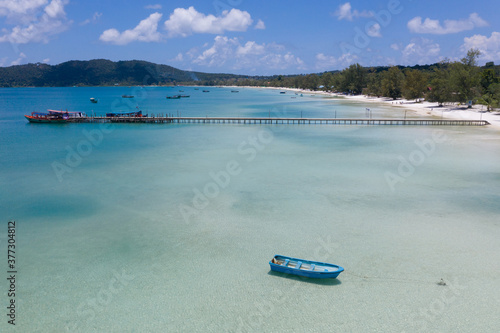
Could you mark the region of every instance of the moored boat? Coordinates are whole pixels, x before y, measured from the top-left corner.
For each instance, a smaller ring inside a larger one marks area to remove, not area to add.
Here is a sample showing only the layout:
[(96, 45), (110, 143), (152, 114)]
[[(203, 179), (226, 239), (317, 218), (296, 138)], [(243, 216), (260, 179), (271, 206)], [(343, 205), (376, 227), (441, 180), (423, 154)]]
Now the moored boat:
[(92, 97), (91, 99), (90, 97), (90, 102), (92, 103), (96, 103), (99, 101), (97, 99)]
[(61, 115), (66, 118), (72, 119), (79, 118), (85, 118), (86, 116), (86, 114), (82, 112), (76, 111), (72, 111), (54, 110), (48, 109), (50, 110), (47, 110), (50, 115)]
[(85, 113), (81, 112), (69, 111), (47, 110), (47, 113), (37, 112), (32, 112), (31, 115), (25, 115), (25, 117), (29, 122), (34, 123), (59, 123), (74, 122), (86, 118)]
[(69, 119), (65, 118), (61, 115), (57, 115), (46, 113), (36, 112), (32, 112), (31, 115), (25, 115), (25, 118), (31, 123), (67, 123)]
[(122, 98), (134, 98), (134, 96), (132, 95), (122, 95)]
[(113, 118), (118, 118), (143, 117), (147, 117), (147, 115), (143, 115), (142, 112), (143, 111), (138, 111), (134, 112), (118, 113), (106, 113), (106, 117)]
[(279, 255), (275, 255), (271, 261), (269, 262), (271, 270), (274, 271), (307, 277), (314, 278), (336, 278), (345, 269), (340, 266), (322, 262), (300, 259)]
[(179, 95), (176, 95), (172, 96), (166, 96), (167, 99), (179, 99), (182, 97)]

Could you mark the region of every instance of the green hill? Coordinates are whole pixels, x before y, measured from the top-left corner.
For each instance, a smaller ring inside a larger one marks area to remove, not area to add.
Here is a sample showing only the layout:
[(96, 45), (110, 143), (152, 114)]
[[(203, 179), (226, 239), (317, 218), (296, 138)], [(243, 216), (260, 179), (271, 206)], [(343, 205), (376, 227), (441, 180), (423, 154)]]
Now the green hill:
[(213, 74), (185, 71), (170, 66), (135, 60), (114, 62), (109, 60), (97, 59), (88, 61), (70, 61), (55, 65), (50, 65), (38, 63), (6, 67), (0, 67), (0, 87), (15, 87), (34, 86), (38, 87), (59, 86), (99, 86), (122, 85), (164, 85), (180, 83), (194, 83), (200, 81), (206, 82), (223, 79), (236, 79), (243, 76), (228, 74)]

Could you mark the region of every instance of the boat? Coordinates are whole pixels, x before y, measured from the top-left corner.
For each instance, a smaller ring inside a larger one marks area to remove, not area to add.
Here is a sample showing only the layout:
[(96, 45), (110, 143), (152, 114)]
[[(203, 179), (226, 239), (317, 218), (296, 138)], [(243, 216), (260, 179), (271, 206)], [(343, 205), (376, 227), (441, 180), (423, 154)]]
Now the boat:
[(47, 110), (50, 116), (51, 115), (60, 115), (65, 118), (71, 119), (86, 118), (86, 114), (82, 112), (76, 111), (71, 111), (55, 110), (49, 109)]
[(201, 92), (211, 92), (208, 90), (204, 90)]
[(46, 113), (36, 112), (32, 112), (31, 115), (25, 115), (25, 118), (31, 123), (67, 123), (69, 119), (64, 117), (61, 115), (57, 115)]
[(286, 94), (286, 92), (285, 91), (281, 91), (280, 94)]
[(132, 95), (122, 95), (122, 98), (134, 98), (134, 96)]
[(240, 91), (236, 90), (231, 90), (232, 93), (237, 93)]
[(93, 103), (97, 103), (98, 101), (98, 100), (92, 97), (91, 99), (90, 97), (90, 102)]
[(179, 95), (176, 95), (172, 96), (166, 96), (167, 99), (179, 99), (182, 97)]
[(106, 113), (106, 117), (114, 118), (117, 117), (123, 117), (127, 118), (136, 117), (147, 117), (147, 114), (145, 115), (142, 114), (142, 111), (136, 111), (136, 112), (118, 113)]
[(300, 259), (279, 255), (275, 255), (269, 263), (271, 270), (279, 272), (297, 275), (312, 278), (336, 278), (345, 269), (340, 266), (332, 264), (315, 261)]
[(191, 96), (189, 95), (180, 95), (181, 98), (188, 98)]

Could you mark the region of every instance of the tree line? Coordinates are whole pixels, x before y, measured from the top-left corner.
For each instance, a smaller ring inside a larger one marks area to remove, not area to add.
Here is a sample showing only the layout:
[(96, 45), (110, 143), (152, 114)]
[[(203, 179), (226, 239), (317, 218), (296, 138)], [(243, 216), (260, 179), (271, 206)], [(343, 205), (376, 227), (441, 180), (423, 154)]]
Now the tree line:
[(337, 72), (329, 72), (296, 76), (278, 76), (266, 81), (261, 79), (255, 80), (250, 79), (242, 80), (234, 84), (274, 86), (327, 91), (345, 94), (360, 94), (397, 99), (402, 98), (418, 101), (422, 99), (442, 105), (446, 103), (463, 103), (468, 105), (469, 101), (486, 105), (488, 110), (500, 106), (500, 68), (491, 61), (482, 67), (478, 67), (477, 60), (481, 52), (472, 48), (462, 60), (453, 62), (445, 60), (433, 65), (406, 68), (399, 66), (366, 68), (357, 63)]

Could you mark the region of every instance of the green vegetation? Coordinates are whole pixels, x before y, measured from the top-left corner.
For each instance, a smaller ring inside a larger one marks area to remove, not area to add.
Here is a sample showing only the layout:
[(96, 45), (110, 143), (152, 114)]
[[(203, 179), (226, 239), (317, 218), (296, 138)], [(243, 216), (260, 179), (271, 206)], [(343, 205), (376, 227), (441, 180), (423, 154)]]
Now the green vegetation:
[(445, 103), (466, 103), (472, 101), (486, 105), (489, 110), (500, 106), (500, 67), (491, 62), (482, 67), (478, 67), (477, 60), (480, 54), (479, 50), (470, 49), (462, 60), (453, 62), (446, 60), (430, 65), (419, 65), (411, 67), (393, 66), (364, 68), (359, 64), (353, 64), (341, 71), (333, 71), (303, 75), (252, 76), (228, 74), (216, 74), (186, 71), (180, 70), (170, 66), (135, 60), (114, 62), (101, 59), (86, 61), (71, 61), (53, 66), (41, 63), (7, 67), (0, 67), (0, 87), (51, 86), (101, 86), (124, 85), (203, 85), (215, 86), (220, 85), (280, 87), (330, 91), (345, 94), (365, 94), (375, 96), (382, 96), (395, 99), (402, 97), (418, 101), (423, 98), (441, 105)]

